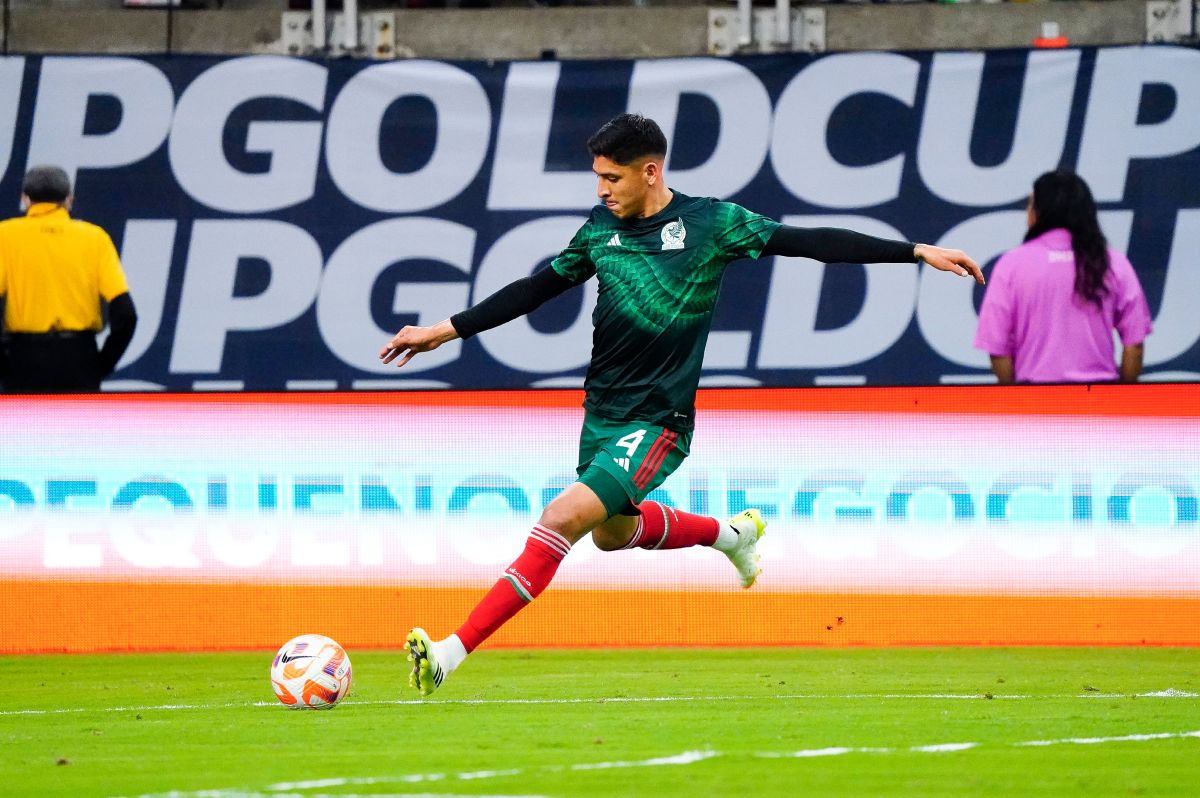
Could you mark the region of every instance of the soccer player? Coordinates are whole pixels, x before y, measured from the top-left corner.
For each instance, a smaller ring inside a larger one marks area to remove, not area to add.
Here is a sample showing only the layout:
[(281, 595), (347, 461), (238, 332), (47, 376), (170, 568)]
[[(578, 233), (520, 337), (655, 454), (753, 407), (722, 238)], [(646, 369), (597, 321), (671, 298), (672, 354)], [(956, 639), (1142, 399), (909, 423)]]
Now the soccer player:
[(585, 380), (585, 414), (579, 448), (578, 479), (545, 507), (522, 551), (455, 633), (435, 643), (421, 627), (407, 634), (412, 685), (423, 695), (431, 695), (471, 652), (547, 587), (570, 548), (589, 532), (600, 550), (712, 547), (729, 557), (742, 587), (751, 588), (759, 574), (757, 544), (766, 526), (758, 510), (748, 509), (724, 523), (644, 499), (687, 457), (694, 424), (694, 401), (713, 310), (723, 272), (732, 260), (772, 255), (813, 258), (828, 263), (919, 262), (984, 282), (980, 267), (962, 251), (877, 238), (842, 229), (789, 227), (730, 203), (669, 190), (664, 179), (666, 140), (656, 122), (635, 114), (621, 114), (602, 126), (588, 141), (601, 203), (550, 266), (503, 288), (480, 303), (430, 327), (405, 326), (380, 350), (381, 361), (401, 367), (416, 355), (458, 338), (466, 339), (528, 313), (550, 299), (596, 276), (599, 282), (591, 360)]

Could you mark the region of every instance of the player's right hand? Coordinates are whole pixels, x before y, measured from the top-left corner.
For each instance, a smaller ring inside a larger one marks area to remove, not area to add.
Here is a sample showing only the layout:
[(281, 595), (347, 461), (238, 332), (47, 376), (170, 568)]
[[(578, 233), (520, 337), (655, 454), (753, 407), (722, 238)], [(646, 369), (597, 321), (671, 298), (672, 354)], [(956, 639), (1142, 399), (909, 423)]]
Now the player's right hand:
[(404, 326), (381, 350), (378, 356), (385, 365), (394, 362), (397, 368), (404, 366), (415, 354), (434, 350), (444, 343), (458, 337), (457, 333), (448, 319), (431, 327)]

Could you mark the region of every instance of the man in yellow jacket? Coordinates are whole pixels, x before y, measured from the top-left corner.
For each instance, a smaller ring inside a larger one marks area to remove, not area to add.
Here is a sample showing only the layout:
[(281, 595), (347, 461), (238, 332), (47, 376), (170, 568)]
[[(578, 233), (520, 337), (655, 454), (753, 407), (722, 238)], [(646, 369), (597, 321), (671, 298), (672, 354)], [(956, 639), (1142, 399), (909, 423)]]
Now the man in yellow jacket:
[[(130, 342), (136, 325), (136, 313), (113, 241), (101, 227), (69, 217), (73, 196), (67, 172), (55, 166), (36, 166), (26, 174), (21, 191), (25, 215), (0, 222), (0, 303), (3, 309), (3, 353), (0, 357), (0, 376), (8, 393), (98, 391), (102, 379), (112, 372)], [(106, 309), (110, 333), (101, 349), (95, 335), (103, 328)]]

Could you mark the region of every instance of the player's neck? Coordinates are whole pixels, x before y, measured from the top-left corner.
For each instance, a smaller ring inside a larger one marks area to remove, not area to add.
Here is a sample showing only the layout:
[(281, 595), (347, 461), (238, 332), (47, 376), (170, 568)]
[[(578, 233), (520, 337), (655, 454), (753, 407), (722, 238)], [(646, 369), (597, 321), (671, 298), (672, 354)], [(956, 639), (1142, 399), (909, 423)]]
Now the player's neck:
[(659, 183), (647, 194), (646, 202), (641, 213), (637, 217), (644, 219), (652, 217), (662, 211), (674, 199), (674, 194), (665, 184)]

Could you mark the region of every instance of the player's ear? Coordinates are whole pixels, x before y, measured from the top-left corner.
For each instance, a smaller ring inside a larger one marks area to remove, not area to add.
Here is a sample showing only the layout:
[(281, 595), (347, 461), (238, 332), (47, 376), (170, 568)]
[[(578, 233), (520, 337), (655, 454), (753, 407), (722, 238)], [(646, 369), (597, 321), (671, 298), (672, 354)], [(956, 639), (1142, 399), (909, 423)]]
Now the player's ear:
[(662, 168), (662, 164), (652, 159), (648, 159), (643, 166), (643, 176), (647, 184), (651, 186), (655, 185), (661, 178)]

